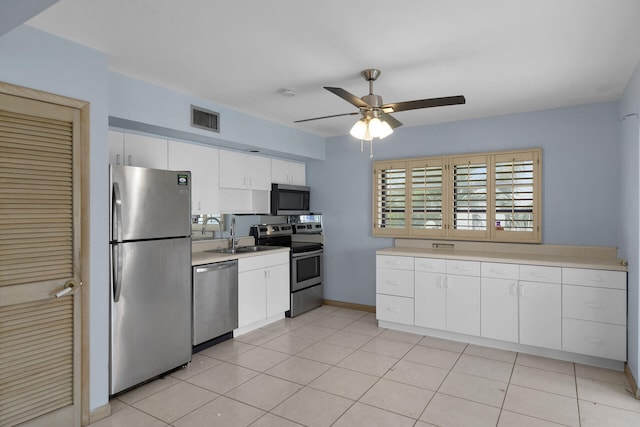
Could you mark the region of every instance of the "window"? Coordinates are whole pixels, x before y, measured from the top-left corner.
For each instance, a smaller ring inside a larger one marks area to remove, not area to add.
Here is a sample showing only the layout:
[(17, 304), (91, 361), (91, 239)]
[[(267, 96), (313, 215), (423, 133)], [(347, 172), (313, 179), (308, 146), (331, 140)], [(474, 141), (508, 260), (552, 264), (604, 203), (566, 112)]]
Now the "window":
[(541, 149), (523, 151), (491, 153), (474, 155), (424, 158), (374, 162), (374, 217), (373, 236), (414, 237), (521, 242), (540, 242), (540, 161)]

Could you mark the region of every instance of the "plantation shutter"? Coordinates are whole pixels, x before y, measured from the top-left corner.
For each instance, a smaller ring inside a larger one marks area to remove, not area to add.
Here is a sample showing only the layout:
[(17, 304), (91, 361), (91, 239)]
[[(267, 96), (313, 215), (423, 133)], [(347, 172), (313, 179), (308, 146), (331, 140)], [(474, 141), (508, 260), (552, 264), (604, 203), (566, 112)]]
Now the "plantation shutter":
[[(0, 205), (0, 426), (12, 426), (39, 418), (37, 422), (43, 425), (79, 425), (79, 350), (74, 344), (79, 341), (79, 293), (75, 292), (57, 298), (53, 295), (78, 278), (79, 259), (79, 215), (74, 216), (74, 209), (79, 206), (79, 179), (74, 172), (74, 155), (79, 139), (79, 110), (6, 95), (0, 96)], [(34, 115), (23, 113), (32, 110)]]
[(441, 236), (444, 228), (444, 179), (443, 175), (444, 171), (444, 159), (434, 158), (427, 159), (410, 162), (411, 178), (411, 234), (423, 236)]
[(487, 215), (489, 186), (487, 181), (488, 165), (488, 156), (474, 156), (472, 157), (456, 157), (451, 161), (452, 185), (452, 203), (453, 209), (449, 234), (453, 236), (478, 237), (488, 236)]
[(493, 201), (493, 207), (495, 214), (494, 223), (496, 239), (504, 238), (512, 241), (517, 239), (528, 240), (535, 239), (539, 232), (538, 217), (539, 207), (538, 188), (536, 179), (539, 175), (539, 152), (515, 153), (495, 156), (495, 197)]
[(379, 163), (374, 171), (374, 235), (402, 235), (407, 233), (408, 216), (407, 175), (407, 170), (406, 163)]

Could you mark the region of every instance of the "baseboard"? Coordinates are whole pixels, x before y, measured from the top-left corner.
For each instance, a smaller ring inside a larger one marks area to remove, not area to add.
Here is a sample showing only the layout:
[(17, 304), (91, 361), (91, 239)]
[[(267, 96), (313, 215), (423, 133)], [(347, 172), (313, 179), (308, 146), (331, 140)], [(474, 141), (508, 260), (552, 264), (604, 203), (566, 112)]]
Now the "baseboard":
[(375, 313), (376, 307), (374, 306), (359, 304), (345, 302), (330, 300), (323, 300), (323, 304), (333, 306), (357, 310), (370, 312)]
[(92, 424), (111, 415), (111, 407), (110, 403), (108, 403), (104, 405), (96, 408), (90, 411), (90, 424)]
[(625, 367), (624, 371), (631, 387), (631, 391), (633, 395), (636, 399), (640, 399), (640, 390), (636, 381), (627, 363), (625, 363)]

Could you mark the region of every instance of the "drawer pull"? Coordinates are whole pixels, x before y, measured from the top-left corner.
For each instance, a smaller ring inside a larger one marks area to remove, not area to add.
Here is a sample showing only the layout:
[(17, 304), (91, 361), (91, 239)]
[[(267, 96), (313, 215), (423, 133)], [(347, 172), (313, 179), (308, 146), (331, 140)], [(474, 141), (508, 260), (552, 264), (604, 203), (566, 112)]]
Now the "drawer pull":
[(588, 276), (584, 278), (589, 281), (598, 283), (602, 283), (605, 281), (600, 277), (602, 276)]
[(401, 284), (402, 283), (398, 282), (387, 281), (388, 284), (392, 286), (400, 286)]
[(401, 310), (398, 308), (386, 307), (387, 311), (394, 313), (399, 313)]
[(464, 272), (471, 270), (467, 267), (455, 266), (453, 267), (455, 270), (462, 271), (466, 271)]
[(589, 308), (596, 309), (604, 309), (604, 306), (602, 304), (596, 303), (585, 303)]
[(400, 265), (400, 261), (387, 261), (385, 262), (389, 265), (391, 265), (395, 266)]
[(497, 270), (492, 268), (491, 270), (490, 268), (490, 272), (501, 275), (505, 275), (506, 273), (505, 271), (501, 270)]
[(604, 343), (600, 338), (592, 337), (585, 337), (585, 340), (590, 343), (593, 344), (600, 345), (604, 345)]
[(544, 273), (538, 273), (534, 271), (534, 272), (531, 273), (531, 276), (538, 278), (544, 279), (548, 279), (549, 277), (549, 275)]

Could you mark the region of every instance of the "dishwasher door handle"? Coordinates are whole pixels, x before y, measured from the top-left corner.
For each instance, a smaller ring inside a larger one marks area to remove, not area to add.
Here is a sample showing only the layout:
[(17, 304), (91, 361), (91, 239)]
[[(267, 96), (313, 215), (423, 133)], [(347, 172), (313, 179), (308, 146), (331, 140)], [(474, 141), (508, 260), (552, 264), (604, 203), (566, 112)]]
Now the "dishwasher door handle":
[(214, 272), (230, 268), (233, 268), (236, 264), (236, 262), (232, 262), (226, 263), (223, 262), (222, 265), (215, 265), (204, 267), (197, 267), (195, 271), (197, 272), (195, 273), (201, 273)]

